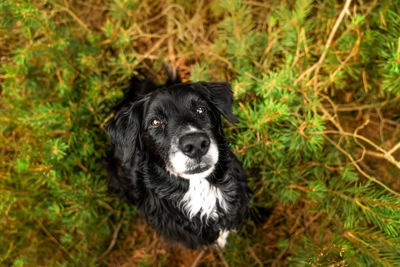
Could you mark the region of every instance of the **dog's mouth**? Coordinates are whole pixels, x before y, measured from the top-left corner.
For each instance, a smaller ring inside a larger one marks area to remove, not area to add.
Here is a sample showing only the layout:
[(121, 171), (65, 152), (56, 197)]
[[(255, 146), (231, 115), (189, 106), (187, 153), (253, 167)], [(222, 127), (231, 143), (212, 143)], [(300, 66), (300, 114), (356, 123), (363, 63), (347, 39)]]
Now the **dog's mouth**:
[(173, 168), (168, 168), (169, 172), (182, 178), (189, 179), (197, 179), (204, 178), (208, 176), (213, 172), (215, 168), (215, 164), (210, 164), (200, 163), (200, 164), (187, 168), (181, 172), (178, 172), (172, 169)]
[(210, 169), (212, 167), (209, 165), (205, 165), (201, 164), (201, 165), (191, 168), (184, 173), (187, 174), (197, 174), (202, 173)]

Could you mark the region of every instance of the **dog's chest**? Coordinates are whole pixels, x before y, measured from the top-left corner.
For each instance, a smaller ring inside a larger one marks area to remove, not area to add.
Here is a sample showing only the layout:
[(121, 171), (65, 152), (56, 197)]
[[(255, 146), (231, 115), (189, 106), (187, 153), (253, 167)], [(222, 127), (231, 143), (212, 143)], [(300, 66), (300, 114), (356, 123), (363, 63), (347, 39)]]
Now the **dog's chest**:
[(200, 213), (201, 218), (205, 217), (207, 221), (208, 218), (217, 219), (218, 215), (217, 210), (217, 202), (224, 211), (228, 210), (228, 205), (221, 190), (219, 188), (212, 185), (205, 179), (191, 179), (189, 182), (189, 188), (182, 199), (181, 204), (183, 208), (188, 215), (190, 219)]

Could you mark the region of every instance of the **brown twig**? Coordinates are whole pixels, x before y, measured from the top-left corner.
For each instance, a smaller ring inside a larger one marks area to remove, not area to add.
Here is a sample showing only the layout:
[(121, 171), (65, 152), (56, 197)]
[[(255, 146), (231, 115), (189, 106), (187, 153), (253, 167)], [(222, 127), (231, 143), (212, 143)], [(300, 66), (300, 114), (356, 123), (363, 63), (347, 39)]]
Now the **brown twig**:
[[(356, 162), (362, 161), (364, 158), (366, 153), (366, 149), (364, 145), (359, 142), (358, 139), (353, 137), (356, 144), (358, 144), (362, 149), (362, 154), (361, 156)], [(370, 121), (368, 118), (363, 124), (356, 128), (356, 131), (355, 129), (354, 134), (358, 134), (358, 131), (362, 129), (370, 123)]]
[(345, 15), (349, 13), (348, 9), (351, 2), (351, 0), (347, 0), (331, 32), (325, 45), (325, 48), (322, 54), (317, 63), (316, 63), (311, 67), (304, 72), (296, 79), (295, 84), (296, 84), (300, 81), (308, 74), (314, 71), (315, 69), (314, 76), (314, 84), (318, 83), (317, 82), (317, 77), (319, 73), (319, 70), (326, 56), (332, 42), (335, 34), (343, 19)]
[(115, 245), (116, 241), (118, 237), (118, 235), (123, 223), (123, 221), (121, 221), (117, 226), (114, 231), (111, 242), (107, 249), (100, 255), (98, 259), (99, 261), (103, 259), (112, 249)]
[(360, 111), (366, 109), (376, 108), (380, 108), (390, 103), (396, 102), (396, 101), (400, 100), (400, 96), (395, 97), (395, 98), (378, 103), (361, 105), (362, 104), (357, 105), (353, 104), (347, 105), (336, 105), (336, 111), (343, 112)]
[(341, 62), (340, 66), (334, 71), (332, 75), (330, 75), (330, 78), (333, 79), (341, 69), (343, 69), (347, 62), (358, 53), (359, 47), (361, 40), (361, 38), (359, 34), (358, 33), (358, 37), (356, 42), (351, 52), (350, 53), (343, 62)]
[(221, 259), (222, 262), (225, 267), (229, 267), (229, 265), (226, 260), (223, 254), (221, 249), (218, 247), (216, 248), (218, 249), (216, 249), (220, 259)]
[(191, 267), (196, 267), (198, 264), (200, 260), (204, 255), (205, 254), (205, 250), (202, 250), (198, 255), (193, 263), (192, 263)]
[(54, 237), (52, 233), (50, 233), (44, 225), (38, 220), (34, 218), (33, 219), (39, 227), (43, 230), (48, 237), (59, 246), (64, 253), (71, 259), (71, 256), (69, 252), (61, 243), (58, 239)]
[(53, 4), (59, 8), (59, 9), (64, 11), (68, 13), (73, 19), (77, 21), (79, 25), (87, 31), (89, 32), (89, 28), (87, 26), (76, 14), (66, 7), (59, 4), (53, 2)]
[(388, 151), (388, 154), (393, 154), (396, 150), (400, 148), (400, 142), (396, 144), (392, 149)]
[(387, 151), (382, 148), (367, 138), (356, 133), (351, 133), (342, 131), (342, 132), (337, 131), (333, 130), (327, 130), (322, 132), (324, 134), (328, 134), (330, 133), (335, 134), (339, 134), (343, 136), (351, 136), (351, 137), (360, 139), (364, 141), (369, 144), (377, 150), (381, 152), (383, 154), (382, 157), (384, 158), (394, 165), (398, 168), (400, 169), (400, 162), (395, 159), (391, 154), (399, 148), (400, 148), (400, 144), (398, 144), (389, 151)]
[(263, 262), (258, 258), (253, 249), (249, 244), (247, 247), (247, 248), (251, 255), (256, 261), (260, 266), (264, 266)]
[(400, 194), (390, 188), (374, 177), (373, 177), (369, 175), (361, 169), (361, 168), (349, 153), (342, 148), (331, 139), (327, 136), (324, 133), (324, 138), (330, 142), (333, 145), (340, 151), (348, 157), (352, 163), (361, 174), (373, 182), (374, 182), (381, 186), (388, 191), (397, 196), (400, 196)]
[(325, 58), (332, 42), (336, 32), (340, 25), (343, 19), (346, 14), (350, 14), (348, 9), (351, 2), (351, 0), (347, 0), (332, 30), (325, 45), (325, 48), (319, 60), (316, 65), (316, 69), (314, 75), (314, 83), (317, 83), (317, 79), (321, 65)]

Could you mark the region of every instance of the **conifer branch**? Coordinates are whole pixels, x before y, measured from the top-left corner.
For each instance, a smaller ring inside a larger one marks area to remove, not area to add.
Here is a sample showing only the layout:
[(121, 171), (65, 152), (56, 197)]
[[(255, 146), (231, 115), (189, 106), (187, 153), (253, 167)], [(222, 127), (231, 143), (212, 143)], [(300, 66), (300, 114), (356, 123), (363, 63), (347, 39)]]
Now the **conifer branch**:
[(324, 50), (317, 63), (316, 63), (311, 67), (304, 72), (296, 79), (295, 84), (296, 84), (302, 80), (306, 75), (314, 71), (315, 69), (314, 78), (314, 84), (318, 83), (317, 82), (317, 77), (319, 73), (319, 70), (326, 56), (334, 36), (341, 23), (343, 19), (346, 14), (350, 14), (348, 9), (351, 2), (351, 0), (346, 0), (346, 1), (343, 8), (336, 21), (334, 26), (331, 31), (325, 46)]
[[(136, 213), (107, 193), (106, 171), (102, 163), (109, 146), (104, 127), (111, 115), (112, 104), (120, 97), (136, 67), (160, 78), (161, 59), (169, 56), (180, 66), (183, 80), (229, 80), (234, 90), (234, 112), (241, 121), (235, 125), (227, 124), (224, 130), (236, 155), (246, 168), (254, 206), (275, 207), (270, 218), (264, 225), (246, 224), (246, 230), (235, 234), (224, 251), (226, 259), (220, 251), (188, 257), (193, 265), (262, 265), (268, 263), (276, 265), (371, 266), (400, 265), (400, 205), (397, 181), (400, 125), (398, 121), (400, 28), (400, 7), (393, 1), (344, 1), (340, 3), (324, 0), (316, 4), (311, 0), (257, 2), (236, 0), (185, 3), (165, 1), (54, 1), (3, 1), (0, 5), (0, 122), (0, 213), (6, 214), (5, 220), (0, 220), (0, 264), (8, 266), (37, 265), (80, 265), (84, 264), (159, 265), (181, 264), (186, 251), (165, 246), (145, 230), (136, 226), (122, 237), (122, 225), (129, 219), (135, 225)], [(352, 16), (346, 17), (353, 3)], [(156, 257), (149, 257), (149, 251), (156, 252)], [(37, 219), (32, 227), (32, 215)]]
[(314, 75), (314, 84), (318, 83), (317, 82), (319, 72), (321, 65), (323, 62), (327, 54), (329, 49), (337, 30), (339, 27), (345, 15), (346, 15), (350, 14), (349, 9), (349, 5), (350, 7), (351, 0), (346, 0), (346, 1), (342, 10), (337, 20), (336, 21), (334, 26), (331, 32), (325, 45), (324, 51), (323, 52), (318, 62), (317, 63), (316, 69)]
[(380, 157), (385, 159), (400, 169), (400, 162), (394, 159), (394, 158), (391, 154), (399, 148), (400, 148), (400, 143), (395, 146), (389, 151), (387, 151), (382, 148), (367, 138), (363, 136), (356, 133), (343, 132), (331, 130), (326, 130), (321, 133), (323, 134), (328, 134), (330, 133), (335, 134), (339, 134), (345, 136), (350, 136), (354, 138), (359, 139), (364, 141), (382, 153)]
[(327, 136), (324, 134), (322, 135), (333, 145), (340, 151), (344, 154), (349, 158), (351, 162), (361, 174), (373, 182), (377, 183), (388, 191), (395, 195), (400, 197), (400, 194), (390, 188), (377, 179), (371, 176), (364, 172), (350, 154), (342, 148), (331, 139)]

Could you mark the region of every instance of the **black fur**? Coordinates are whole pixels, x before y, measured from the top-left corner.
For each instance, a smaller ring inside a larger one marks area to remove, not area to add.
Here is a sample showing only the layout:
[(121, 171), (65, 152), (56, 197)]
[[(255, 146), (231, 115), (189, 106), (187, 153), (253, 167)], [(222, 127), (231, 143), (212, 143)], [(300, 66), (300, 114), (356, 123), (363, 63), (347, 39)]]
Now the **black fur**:
[[(238, 229), (243, 223), (247, 215), (248, 191), (245, 170), (229, 148), (223, 132), (221, 121), (221, 115), (231, 122), (237, 122), (237, 118), (232, 113), (233, 96), (229, 84), (224, 82), (214, 83), (199, 82), (195, 83), (180, 83), (180, 77), (169, 74), (168, 82), (162, 86), (157, 86), (151, 80), (133, 78), (129, 87), (124, 96), (115, 106), (115, 115), (107, 124), (107, 128), (112, 144), (112, 153), (108, 158), (109, 190), (127, 202), (136, 205), (142, 217), (162, 236), (168, 240), (178, 242), (190, 248), (199, 248), (214, 244), (218, 237), (221, 230), (227, 230)], [(181, 126), (187, 124), (194, 125), (198, 128), (210, 132), (214, 137), (218, 146), (219, 158), (214, 170), (206, 179), (213, 185), (221, 190), (228, 205), (228, 211), (223, 210), (217, 203), (218, 218), (206, 221), (198, 214), (190, 219), (179, 203), (189, 187), (189, 180), (174, 175), (167, 171), (169, 140), (178, 134)], [(149, 126), (149, 122), (154, 114), (155, 110), (163, 114), (168, 124), (161, 129)], [(190, 108), (190, 101), (199, 101), (207, 107), (207, 114), (201, 117), (196, 116)]]

